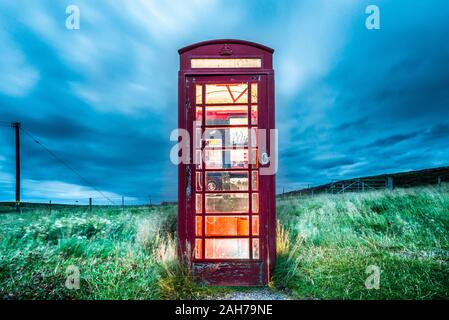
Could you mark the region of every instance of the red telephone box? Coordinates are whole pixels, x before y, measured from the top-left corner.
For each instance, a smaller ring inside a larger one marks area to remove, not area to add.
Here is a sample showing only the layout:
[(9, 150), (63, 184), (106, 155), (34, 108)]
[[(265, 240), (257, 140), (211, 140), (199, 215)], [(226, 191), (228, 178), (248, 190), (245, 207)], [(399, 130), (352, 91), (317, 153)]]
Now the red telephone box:
[[(275, 174), (261, 174), (264, 168), (271, 165), (276, 146), (268, 137), (268, 132), (275, 128), (274, 109), (274, 73), (272, 65), (272, 55), (274, 50), (259, 44), (240, 40), (213, 40), (194, 44), (179, 50), (180, 58), (178, 105), (179, 128), (185, 130), (190, 137), (180, 155), (186, 157), (184, 163), (179, 164), (178, 207), (178, 221), (179, 251), (180, 256), (189, 260), (193, 276), (199, 282), (216, 285), (266, 285), (270, 278), (270, 272), (274, 266), (276, 257)], [(261, 135), (266, 130), (267, 135)]]

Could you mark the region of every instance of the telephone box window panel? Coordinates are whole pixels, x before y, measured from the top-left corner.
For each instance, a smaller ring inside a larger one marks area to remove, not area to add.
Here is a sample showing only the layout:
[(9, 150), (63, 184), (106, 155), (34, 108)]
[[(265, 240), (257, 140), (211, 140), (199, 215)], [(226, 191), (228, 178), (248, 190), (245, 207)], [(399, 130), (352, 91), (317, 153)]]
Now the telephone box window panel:
[[(261, 148), (270, 145), (269, 136), (258, 135), (274, 128), (274, 72), (272, 68), (272, 49), (253, 43), (237, 40), (215, 40), (196, 44), (180, 49), (181, 65), (179, 76), (179, 128), (186, 130), (192, 139), (186, 149), (195, 162), (179, 165), (178, 214), (179, 255), (189, 256), (193, 278), (198, 281), (214, 285), (267, 285), (276, 260), (276, 230), (274, 174), (263, 174), (262, 169), (268, 165), (259, 163), (259, 156), (267, 152)], [(235, 276), (235, 269), (239, 269), (239, 276)]]
[(204, 149), (205, 155), (205, 159), (206, 169), (243, 169), (248, 168), (249, 161), (248, 160), (248, 150), (246, 149), (209, 149)]
[(212, 194), (206, 194), (206, 213), (248, 213), (249, 207), (249, 200), (248, 193), (216, 193)]
[(244, 104), (248, 103), (248, 83), (218, 83), (216, 84), (206, 84), (205, 86), (206, 104)]
[(237, 191), (241, 190), (244, 191), (248, 190), (248, 172), (242, 171), (214, 171), (212, 172), (206, 172), (207, 191)]
[[(206, 125), (248, 125), (248, 109), (247, 105), (221, 105), (219, 106), (206, 106), (205, 109), (206, 115), (205, 119), (206, 121)], [(253, 112), (251, 121), (257, 123), (256, 116), (257, 118), (257, 106)], [(202, 117), (202, 112), (201, 108), (198, 108), (198, 115), (197, 120), (201, 121)]]
[(206, 216), (205, 231), (205, 236), (249, 236), (249, 216)]
[[(217, 105), (219, 106), (206, 105), (205, 108), (206, 118), (205, 116), (206, 125), (210, 126), (219, 125), (227, 125), (231, 126), (248, 125), (248, 105)], [(258, 114), (257, 105), (251, 105), (251, 124), (257, 125), (257, 120)], [(202, 120), (202, 107), (197, 106), (196, 111), (196, 122), (197, 120), (200, 124)]]
[(249, 259), (249, 239), (240, 238), (232, 239), (221, 239), (211, 238), (209, 239), (205, 239), (205, 253), (206, 251), (205, 259)]
[(205, 129), (204, 134), (205, 143), (207, 148), (226, 147), (248, 147), (248, 132), (249, 132), (247, 127), (240, 127), (238, 128), (234, 127), (229, 128), (221, 128)]
[(260, 58), (242, 58), (234, 59), (220, 58), (216, 59), (208, 58), (192, 58), (191, 61), (191, 67), (194, 68), (219, 68), (217, 69), (224, 68), (261, 68), (262, 63)]

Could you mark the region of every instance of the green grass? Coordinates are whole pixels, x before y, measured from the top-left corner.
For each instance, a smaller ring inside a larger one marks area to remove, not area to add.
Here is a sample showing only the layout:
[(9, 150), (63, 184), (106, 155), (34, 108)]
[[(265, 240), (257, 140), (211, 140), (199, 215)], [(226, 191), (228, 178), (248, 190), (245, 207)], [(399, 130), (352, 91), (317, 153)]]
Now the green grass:
[[(129, 208), (123, 213), (121, 209), (106, 209), (96, 208), (92, 213), (85, 210), (61, 209), (48, 214), (48, 210), (39, 210), (18, 215), (14, 213), (0, 215), (0, 298), (7, 299), (150, 299), (173, 298), (194, 298), (200, 294), (205, 294), (212, 290), (193, 284), (185, 273), (186, 269), (177, 262), (175, 240), (177, 211), (175, 206), (162, 206), (150, 208)], [(67, 267), (73, 265), (80, 269), (80, 290), (70, 290), (65, 287)]]
[[(449, 189), (421, 188), (361, 194), (326, 195), (278, 200), (278, 261), (271, 285), (274, 290), (288, 290), (295, 298), (338, 299), (432, 299), (449, 297)], [(121, 209), (95, 207), (92, 213), (81, 207), (77, 209), (60, 207), (50, 213), (44, 208), (34, 208), (22, 214), (8, 213), (0, 214), (0, 299), (195, 299), (244, 288), (206, 287), (193, 283), (186, 267), (176, 260), (176, 219), (177, 211), (175, 206), (127, 208), (123, 214)], [(379, 290), (365, 288), (366, 268), (370, 265), (379, 266), (382, 270)], [(81, 280), (79, 291), (65, 288), (67, 267), (72, 265), (79, 268)]]

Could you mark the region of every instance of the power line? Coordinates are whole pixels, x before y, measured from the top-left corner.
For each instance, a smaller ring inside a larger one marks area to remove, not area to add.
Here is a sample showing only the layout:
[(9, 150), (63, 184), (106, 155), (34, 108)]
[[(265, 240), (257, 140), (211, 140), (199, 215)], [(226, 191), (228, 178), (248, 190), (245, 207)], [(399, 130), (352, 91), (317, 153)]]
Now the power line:
[(45, 146), (33, 136), (26, 130), (21, 127), (20, 130), (21, 130), (27, 135), (36, 143), (38, 144), (52, 156), (58, 161), (61, 163), (74, 173), (89, 186), (96, 191), (104, 198), (106, 199), (114, 205), (115, 205), (114, 201), (113, 201), (107, 196), (102, 192), (95, 187), (85, 178), (66, 162), (57, 156), (55, 153)]

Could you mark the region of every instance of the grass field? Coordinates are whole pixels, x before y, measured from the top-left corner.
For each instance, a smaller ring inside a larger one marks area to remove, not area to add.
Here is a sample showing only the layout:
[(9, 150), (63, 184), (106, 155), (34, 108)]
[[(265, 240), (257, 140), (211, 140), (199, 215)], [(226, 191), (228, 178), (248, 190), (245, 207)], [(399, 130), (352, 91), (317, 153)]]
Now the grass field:
[[(449, 299), (449, 188), (445, 186), (441, 188), (421, 188), (360, 194), (320, 195), (315, 197), (291, 198), (278, 201), (278, 262), (270, 288), (285, 291), (295, 298), (332, 299)], [(156, 206), (126, 209), (124, 213), (118, 208), (95, 208), (93, 212), (73, 208), (53, 210), (51, 214), (44, 208), (30, 210), (23, 214), (5, 213), (0, 215), (0, 299), (195, 299), (236, 290), (249, 290), (244, 288), (203, 287), (191, 282), (188, 271), (176, 261), (176, 206)], [(369, 265), (379, 266), (381, 273), (379, 289), (366, 290), (365, 281), (370, 274), (364, 273)], [(65, 288), (67, 266), (79, 267), (81, 281), (79, 291)]]

